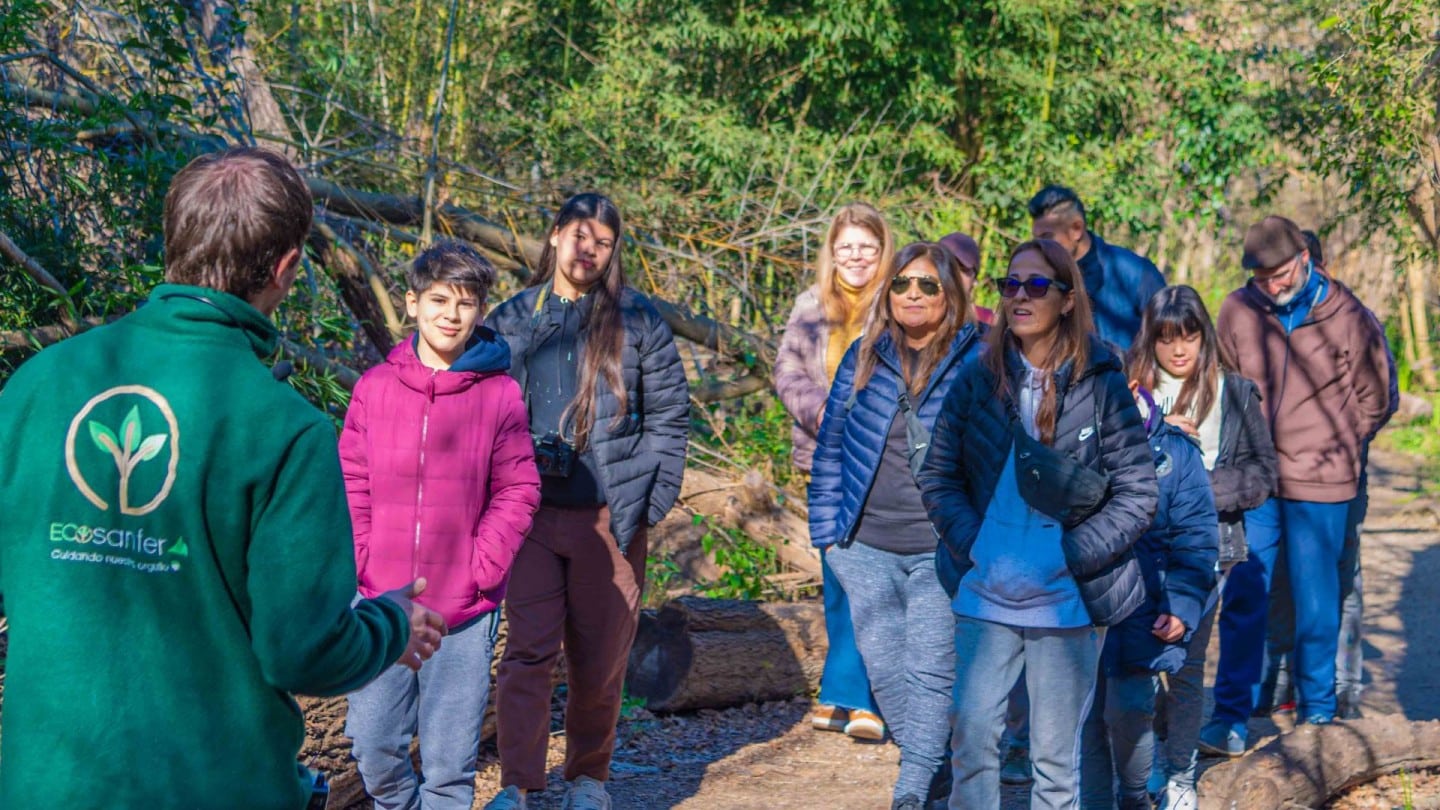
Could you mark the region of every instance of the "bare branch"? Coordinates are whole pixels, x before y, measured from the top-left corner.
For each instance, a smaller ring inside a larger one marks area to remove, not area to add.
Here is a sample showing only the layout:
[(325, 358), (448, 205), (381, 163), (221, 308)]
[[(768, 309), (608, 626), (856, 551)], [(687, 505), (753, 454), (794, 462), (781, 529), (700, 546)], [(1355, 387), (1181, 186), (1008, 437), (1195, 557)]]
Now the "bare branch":
[(0, 254), (17, 264), (36, 282), (56, 294), (60, 305), (62, 322), (72, 334), (80, 330), (81, 326), (74, 316), (74, 305), (68, 289), (61, 284), (57, 278), (26, 253), (4, 232), (0, 230)]

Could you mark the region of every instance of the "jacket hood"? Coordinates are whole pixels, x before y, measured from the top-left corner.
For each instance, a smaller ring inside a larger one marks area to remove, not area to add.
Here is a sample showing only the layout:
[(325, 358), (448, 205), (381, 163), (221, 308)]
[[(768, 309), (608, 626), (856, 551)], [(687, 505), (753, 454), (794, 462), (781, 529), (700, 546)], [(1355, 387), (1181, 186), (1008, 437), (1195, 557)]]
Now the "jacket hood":
[(415, 335), (397, 345), (387, 357), (387, 363), (394, 367), (398, 377), (406, 386), (418, 391), (434, 394), (448, 394), (468, 389), (480, 376), (508, 371), (511, 365), (510, 348), (505, 340), (488, 327), (478, 325), (464, 352), (449, 369), (439, 370), (429, 368), (420, 361), (416, 352), (419, 336)]
[[(1105, 371), (1124, 371), (1124, 366), (1116, 352), (1106, 343), (1092, 333), (1088, 338), (1089, 346), (1087, 365), (1076, 374), (1073, 362), (1068, 361), (1055, 371), (1054, 376), (1058, 383), (1058, 390), (1067, 391), (1075, 385), (1089, 377)], [(1025, 361), (1012, 340), (1006, 340), (1006, 371), (1013, 379), (1024, 373)]]
[(252, 351), (259, 357), (264, 358), (274, 354), (279, 344), (279, 332), (270, 319), (247, 302), (233, 295), (205, 287), (165, 283), (155, 286), (145, 305), (162, 307), (175, 319), (175, 326), (180, 332), (188, 334), (207, 331), (220, 327), (236, 328), (243, 334)]

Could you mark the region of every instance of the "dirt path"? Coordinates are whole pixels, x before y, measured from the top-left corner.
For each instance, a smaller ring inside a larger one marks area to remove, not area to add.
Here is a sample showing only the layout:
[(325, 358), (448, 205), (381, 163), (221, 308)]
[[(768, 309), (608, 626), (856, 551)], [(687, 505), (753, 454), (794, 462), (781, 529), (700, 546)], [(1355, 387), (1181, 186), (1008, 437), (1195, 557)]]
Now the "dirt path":
[[(623, 720), (611, 789), (617, 808), (754, 809), (782, 806), (867, 810), (887, 807), (898, 754), (894, 746), (856, 743), (840, 734), (812, 732), (806, 721), (807, 701), (797, 701), (675, 717)], [(1440, 618), (1435, 612), (1440, 584), (1440, 517), (1436, 503), (1421, 492), (1419, 460), (1377, 452), (1371, 460), (1371, 510), (1363, 545), (1366, 597), (1366, 689), (1363, 704), (1366, 713), (1402, 713), (1412, 719), (1440, 719)], [(559, 808), (562, 786), (559, 775), (564, 738), (558, 733), (551, 740), (551, 789), (531, 798), (530, 807), (542, 810)], [(483, 758), (479, 784), (482, 792), (493, 790), (499, 771), (492, 750)], [(1028, 806), (1028, 789), (1007, 789), (1005, 810)], [(1252, 723), (1252, 738), (1263, 738), (1279, 730), (1267, 720)]]

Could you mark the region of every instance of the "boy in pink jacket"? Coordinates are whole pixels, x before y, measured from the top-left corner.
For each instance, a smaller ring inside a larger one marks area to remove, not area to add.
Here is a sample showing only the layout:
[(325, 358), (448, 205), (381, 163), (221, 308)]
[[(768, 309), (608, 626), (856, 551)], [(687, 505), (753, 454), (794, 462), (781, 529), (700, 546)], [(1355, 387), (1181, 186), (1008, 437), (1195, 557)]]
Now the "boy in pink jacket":
[[(444, 647), (417, 672), (394, 665), (368, 686), (350, 695), (346, 727), (364, 784), (379, 809), (469, 810), (473, 802), (475, 767), (499, 612), (512, 562), (530, 528), (541, 495), (526, 407), (517, 383), (507, 374), (511, 353), (504, 339), (479, 324), (495, 274), (493, 266), (470, 247), (443, 241), (418, 255), (408, 276), (407, 313), (417, 324), (415, 335), (392, 350), (385, 363), (366, 372), (355, 388), (339, 444), (354, 532), (359, 593), (370, 598), (424, 576), (429, 584), (416, 601), (440, 613), (451, 630)], [(425, 780), (419, 784), (409, 757), (410, 740), (418, 732)]]

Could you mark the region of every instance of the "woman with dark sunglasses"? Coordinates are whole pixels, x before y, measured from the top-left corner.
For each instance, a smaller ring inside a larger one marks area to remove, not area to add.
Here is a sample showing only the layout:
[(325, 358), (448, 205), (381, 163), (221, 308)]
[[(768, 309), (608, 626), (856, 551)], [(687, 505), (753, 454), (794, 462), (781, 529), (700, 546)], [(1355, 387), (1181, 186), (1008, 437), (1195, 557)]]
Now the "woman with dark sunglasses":
[(920, 242), (903, 247), (888, 268), (874, 317), (863, 337), (847, 351), (829, 394), (812, 469), (809, 516), (812, 542), (827, 549), (826, 559), (849, 599), (856, 639), (876, 700), (901, 751), (899, 775), (893, 790), (892, 808), (927, 808), (932, 786), (943, 769), (949, 729), (946, 717), (954, 673), (953, 620), (935, 569), (936, 539), (915, 478), (945, 391), (965, 360), (978, 352), (980, 341), (958, 260), (936, 243)]
[(1144, 423), (1131, 396), (1120, 360), (1092, 335), (1092, 319), (1080, 272), (1070, 254), (1052, 240), (1034, 240), (1020, 245), (1011, 256), (1007, 277), (997, 283), (1003, 299), (983, 355), (960, 371), (943, 404), (920, 480), (928, 513), (941, 539), (936, 565), (955, 614), (956, 675), (953, 712), (953, 808), (999, 807), (999, 743), (1007, 696), (1023, 668), (1031, 701), (1029, 715), (1033, 777), (1031, 808), (1075, 808), (1078, 794), (1079, 731), (1092, 703), (1106, 626), (1119, 622), (1144, 601), (1144, 582), (1130, 548), (1149, 524), (1157, 505), (1156, 475)]

